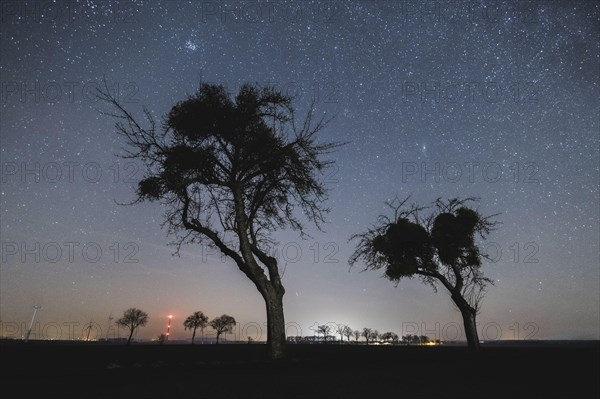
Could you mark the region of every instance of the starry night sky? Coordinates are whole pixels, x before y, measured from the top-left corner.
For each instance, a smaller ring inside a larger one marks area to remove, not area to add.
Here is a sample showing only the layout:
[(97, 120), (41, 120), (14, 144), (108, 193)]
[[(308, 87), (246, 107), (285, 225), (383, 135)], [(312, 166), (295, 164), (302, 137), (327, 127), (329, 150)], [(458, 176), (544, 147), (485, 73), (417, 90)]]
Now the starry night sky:
[[(284, 273), (286, 322), (300, 326), (303, 335), (313, 335), (315, 323), (345, 323), (356, 329), (368, 327), (405, 334), (416, 322), (422, 334), (434, 336), (451, 323), (463, 324), (445, 291), (434, 292), (416, 280), (402, 281), (397, 288), (375, 271), (361, 272), (361, 264), (350, 269), (346, 261), (354, 248), (347, 238), (368, 228), (385, 209), (384, 201), (411, 195), (414, 202), (427, 203), (438, 197), (477, 196), (482, 214), (499, 213), (500, 228), (489, 238), (487, 248), (495, 259), (483, 268), (493, 280), (478, 320), (481, 326), (491, 326), (480, 338), (494, 338), (501, 329), (501, 338), (568, 339), (599, 339), (599, 4), (594, 2), (427, 2), (362, 1), (346, 2), (67, 2), (7, 2), (1, 5), (1, 224), (2, 246), (0, 314), (5, 336), (16, 322), (21, 336), (37, 303), (45, 307), (36, 316), (41, 328), (56, 323), (68, 339), (67, 323), (75, 323), (74, 338), (90, 320), (106, 328), (108, 316), (119, 317), (126, 308), (136, 306), (150, 313), (150, 325), (140, 330), (138, 338), (154, 338), (164, 329), (167, 314), (173, 313), (173, 339), (188, 337), (180, 322), (197, 309), (213, 317), (227, 312), (238, 320), (241, 340), (253, 333), (247, 323), (265, 323), (264, 301), (249, 280), (230, 262), (199, 246), (186, 246), (179, 257), (172, 257), (171, 239), (160, 226), (163, 210), (159, 204), (117, 205), (134, 199), (135, 180), (144, 172), (133, 162), (116, 157), (124, 144), (114, 130), (114, 120), (99, 112), (111, 110), (92, 95), (104, 77), (129, 110), (140, 117), (144, 105), (159, 119), (203, 82), (224, 84), (232, 93), (245, 81), (269, 84), (296, 96), (296, 109), (303, 116), (314, 98), (316, 114), (336, 117), (322, 133), (322, 139), (350, 142), (330, 157), (338, 163), (323, 176), (331, 189), (329, 217), (323, 232), (309, 228), (312, 238), (303, 240), (291, 231), (278, 232), (280, 265)], [(46, 336), (56, 336), (56, 329), (46, 328)], [(298, 335), (292, 326), (287, 334)]]

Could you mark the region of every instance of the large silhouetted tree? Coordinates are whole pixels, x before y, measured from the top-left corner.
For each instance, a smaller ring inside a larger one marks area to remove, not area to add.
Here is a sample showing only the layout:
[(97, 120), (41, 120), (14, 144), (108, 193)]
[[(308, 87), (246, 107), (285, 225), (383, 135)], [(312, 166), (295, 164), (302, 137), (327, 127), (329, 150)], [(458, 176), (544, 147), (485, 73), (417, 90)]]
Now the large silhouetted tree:
[(117, 325), (127, 328), (130, 332), (127, 342), (129, 345), (136, 329), (147, 324), (149, 317), (147, 313), (139, 309), (135, 308), (130, 308), (124, 311), (123, 317), (119, 318), (116, 322)]
[[(183, 243), (205, 243), (216, 248), (231, 259), (256, 287), (266, 303), (267, 323), (267, 343), (272, 359), (285, 357), (285, 325), (283, 307), (284, 291), (277, 260), (269, 254), (276, 243), (271, 237), (274, 230), (289, 227), (305, 235), (304, 227), (306, 221), (320, 226), (328, 209), (324, 205), (327, 193), (321, 173), (333, 162), (321, 158), (337, 147), (338, 143), (317, 143), (316, 135), (328, 123), (324, 119), (314, 120), (312, 107), (303, 121), (297, 121), (291, 97), (271, 88), (244, 84), (232, 99), (223, 86), (203, 84), (196, 93), (174, 105), (161, 124), (157, 124), (149, 111), (145, 110), (146, 123), (140, 123), (106, 88), (97, 95), (114, 106), (116, 112), (108, 114), (118, 119), (116, 127), (129, 146), (124, 157), (143, 160), (147, 170), (145, 177), (138, 182), (137, 200), (161, 201), (168, 207), (164, 223), (176, 237), (177, 253)], [(297, 209), (304, 214), (299, 218)]]
[(407, 205), (408, 198), (395, 204), (388, 203), (394, 212), (393, 217), (380, 216), (378, 224), (364, 233), (352, 237), (359, 240), (355, 251), (349, 260), (351, 265), (362, 259), (368, 269), (385, 269), (385, 277), (397, 283), (402, 279), (417, 276), (436, 290), (436, 283), (441, 283), (448, 291), (461, 313), (469, 348), (479, 350), (479, 341), (476, 328), (476, 318), (486, 287), (492, 281), (484, 276), (481, 270), (482, 260), (486, 255), (482, 253), (477, 243), (477, 239), (484, 239), (493, 229), (497, 222), (491, 220), (495, 215), (485, 217), (467, 205), (478, 200), (474, 198), (444, 200), (438, 199), (429, 207)]
[(208, 317), (204, 313), (200, 311), (196, 311), (191, 315), (186, 318), (183, 323), (185, 330), (192, 330), (193, 332), (191, 343), (194, 344), (195, 337), (197, 328), (201, 328), (202, 333), (204, 329), (208, 324)]
[(218, 317), (217, 317), (210, 321), (209, 325), (216, 331), (216, 341), (218, 345), (219, 339), (221, 334), (226, 333), (231, 333), (236, 323), (235, 319), (231, 316), (224, 314)]

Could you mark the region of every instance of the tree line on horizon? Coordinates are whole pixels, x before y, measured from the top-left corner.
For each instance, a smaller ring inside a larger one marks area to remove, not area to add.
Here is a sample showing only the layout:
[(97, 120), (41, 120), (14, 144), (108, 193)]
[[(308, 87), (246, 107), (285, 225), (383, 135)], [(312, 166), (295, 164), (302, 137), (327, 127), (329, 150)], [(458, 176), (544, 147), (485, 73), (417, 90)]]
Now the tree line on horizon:
[[(377, 329), (363, 328), (361, 332), (343, 324), (338, 324), (334, 331), (330, 324), (318, 325), (316, 330), (317, 336), (290, 336), (285, 340), (290, 343), (298, 343), (329, 342), (336, 341), (336, 337), (330, 333), (337, 333), (340, 337), (339, 343), (344, 343), (344, 337), (349, 344), (354, 337), (354, 342), (358, 342), (360, 338), (364, 338), (367, 345), (371, 343), (409, 344), (426, 344), (430, 343), (439, 344), (440, 340), (431, 340), (427, 335), (414, 335), (410, 334), (400, 337), (394, 332), (379, 333)], [(232, 333), (236, 322), (235, 318), (226, 314), (216, 317), (210, 321), (208, 317), (201, 311), (195, 311), (182, 322), (184, 329), (192, 331), (191, 344), (194, 344), (197, 329), (201, 330), (203, 338), (204, 329), (209, 326), (216, 331), (216, 344), (223, 333)], [(133, 335), (138, 328), (146, 325), (149, 320), (149, 315), (141, 309), (135, 308), (130, 308), (124, 311), (123, 316), (116, 321), (117, 325), (127, 328), (129, 332), (127, 344), (131, 342)], [(157, 340), (162, 344), (168, 340), (168, 334), (161, 333)], [(248, 343), (254, 342), (252, 338), (248, 336)]]
[[(221, 335), (225, 333), (231, 333), (236, 323), (235, 318), (226, 314), (213, 318), (210, 322), (206, 315), (200, 311), (196, 311), (185, 319), (183, 323), (184, 329), (192, 331), (192, 344), (194, 344), (197, 329), (200, 328), (203, 335), (205, 327), (209, 326), (215, 330), (216, 334), (216, 343), (218, 344)], [(124, 311), (123, 316), (116, 321), (117, 325), (127, 328), (130, 332), (127, 341), (129, 345), (135, 332), (138, 328), (146, 325), (149, 320), (149, 315), (141, 309), (135, 308), (130, 308)], [(168, 333), (158, 335), (158, 340), (161, 344), (168, 340)]]
[[(364, 342), (368, 345), (372, 343), (403, 344), (407, 345), (416, 344), (439, 344), (442, 342), (438, 339), (431, 339), (425, 335), (416, 335), (408, 334), (400, 338), (395, 332), (391, 332), (379, 333), (378, 329), (364, 328), (361, 330), (354, 330), (347, 325), (339, 324), (334, 331), (330, 325), (319, 325), (315, 331), (316, 336), (290, 336), (286, 338), (289, 343), (313, 343), (317, 342), (321, 343), (334, 342), (344, 343), (344, 338), (346, 338), (346, 343), (359, 343), (359, 338), (364, 338)], [(330, 335), (335, 331), (340, 337), (338, 342), (335, 335)]]
[[(268, 86), (244, 84), (233, 97), (223, 85), (201, 84), (195, 93), (176, 103), (158, 124), (150, 110), (143, 109), (143, 123), (111, 93), (106, 82), (96, 95), (115, 110), (104, 114), (116, 119), (115, 129), (128, 146), (122, 157), (143, 161), (147, 172), (137, 185), (135, 203), (158, 200), (166, 209), (163, 225), (174, 240), (177, 255), (182, 245), (207, 243), (229, 258), (257, 289), (265, 301), (267, 321), (267, 347), (271, 358), (275, 360), (286, 358), (286, 343), (283, 298), (285, 292), (277, 259), (269, 255), (275, 243), (273, 232), (289, 227), (303, 237), (307, 236), (305, 220), (320, 229), (330, 209), (325, 205), (328, 194), (323, 172), (335, 162), (324, 158), (347, 143), (317, 141), (317, 134), (327, 126), (331, 119), (315, 118), (313, 102), (304, 118), (298, 119), (291, 96)], [(478, 198), (435, 199), (430, 205), (410, 204), (408, 198), (387, 203), (392, 215), (381, 215), (371, 229), (351, 237), (357, 244), (348, 264), (362, 263), (365, 269), (383, 270), (385, 277), (397, 285), (403, 279), (416, 277), (436, 291), (439, 285), (446, 289), (461, 314), (469, 347), (474, 350), (480, 349), (475, 320), (487, 286), (493, 282), (481, 272), (482, 259), (486, 257), (478, 245), (495, 227), (494, 215), (484, 216), (473, 207)]]

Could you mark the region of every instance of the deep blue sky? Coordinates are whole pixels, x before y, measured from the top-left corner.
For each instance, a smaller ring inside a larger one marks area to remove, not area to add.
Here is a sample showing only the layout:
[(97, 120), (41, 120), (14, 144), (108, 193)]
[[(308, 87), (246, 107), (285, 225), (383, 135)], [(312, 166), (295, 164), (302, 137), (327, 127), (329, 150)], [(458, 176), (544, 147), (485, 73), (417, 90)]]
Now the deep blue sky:
[[(303, 241), (290, 231), (276, 234), (287, 256), (279, 256), (284, 271), (286, 322), (299, 324), (305, 336), (316, 323), (340, 323), (406, 334), (417, 323), (421, 332), (434, 337), (436, 328), (450, 339), (452, 324), (461, 320), (443, 289), (436, 293), (416, 280), (401, 282), (397, 289), (377, 272), (361, 272), (360, 264), (349, 271), (350, 235), (365, 229), (385, 210), (384, 200), (411, 195), (416, 202), (429, 202), (438, 197), (479, 196), (483, 214), (500, 213), (501, 226), (490, 238), (488, 248), (497, 259), (483, 269), (496, 282), (485, 299), (479, 322), (488, 329), (482, 338), (526, 336), (542, 339), (599, 339), (599, 5), (594, 2), (428, 2), (360, 1), (350, 2), (169, 2), (2, 2), (0, 55), (2, 98), (0, 125), (2, 262), (0, 272), (0, 315), (5, 335), (14, 323), (28, 323), (35, 303), (45, 306), (37, 315), (41, 328), (56, 323), (67, 337), (66, 323), (76, 323), (75, 336), (90, 319), (105, 328), (109, 313), (116, 317), (133, 305), (149, 312), (151, 322), (138, 336), (150, 339), (162, 331), (168, 314), (174, 313), (173, 338), (187, 337), (180, 326), (184, 317), (198, 309), (213, 317), (227, 312), (244, 324), (265, 322), (264, 303), (255, 288), (232, 264), (197, 247), (186, 247), (179, 258), (172, 257), (158, 204), (117, 206), (133, 198), (133, 183), (143, 172), (115, 155), (123, 144), (92, 94), (104, 75), (111, 87), (119, 88), (122, 101), (137, 115), (145, 105), (158, 119), (202, 82), (224, 83), (233, 92), (245, 81), (270, 84), (297, 95), (296, 108), (303, 115), (314, 96), (316, 112), (335, 117), (321, 137), (350, 143), (331, 156), (338, 164), (327, 177), (332, 191), (326, 233), (310, 230), (314, 238)], [(242, 340), (253, 331), (239, 331)], [(49, 326), (46, 335), (57, 335)]]

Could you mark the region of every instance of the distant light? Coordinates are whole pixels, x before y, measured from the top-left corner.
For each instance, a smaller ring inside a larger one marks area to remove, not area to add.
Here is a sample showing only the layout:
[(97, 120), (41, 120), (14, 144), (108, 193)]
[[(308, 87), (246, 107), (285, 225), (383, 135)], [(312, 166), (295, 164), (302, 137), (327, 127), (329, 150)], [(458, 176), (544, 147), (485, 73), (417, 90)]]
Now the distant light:
[(168, 318), (171, 319), (173, 318), (173, 315), (169, 315)]

